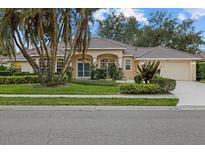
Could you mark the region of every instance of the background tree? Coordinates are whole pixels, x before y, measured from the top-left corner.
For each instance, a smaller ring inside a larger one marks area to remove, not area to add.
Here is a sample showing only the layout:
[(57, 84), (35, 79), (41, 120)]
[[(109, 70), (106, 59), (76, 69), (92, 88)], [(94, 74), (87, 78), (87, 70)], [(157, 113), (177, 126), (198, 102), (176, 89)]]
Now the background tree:
[(204, 32), (200, 31), (196, 32), (194, 25), (194, 21), (190, 19), (188, 19), (181, 22), (181, 23), (176, 26), (174, 34), (173, 33), (172, 43), (169, 44), (170, 47), (175, 48), (180, 50), (185, 51), (192, 53), (196, 53), (200, 52), (200, 46), (204, 44), (205, 42), (203, 40), (202, 33)]
[[(99, 25), (97, 33), (99, 37), (105, 38), (112, 39), (140, 47), (153, 47), (160, 46), (169, 47), (192, 53), (196, 53), (200, 52), (200, 48), (204, 43), (201, 31), (196, 31), (193, 20), (189, 19), (182, 21), (175, 17), (171, 14), (165, 11), (157, 11), (150, 14), (148, 18), (148, 24), (144, 25), (140, 25), (138, 21), (134, 17), (128, 18), (124, 17), (122, 14), (119, 16), (115, 15), (114, 13), (110, 15), (104, 20), (99, 22)], [(116, 28), (115, 25), (119, 25)]]
[[(4, 51), (9, 55), (15, 57), (16, 52), (16, 48), (19, 49), (22, 54), (30, 64), (36, 74), (37, 73), (41, 78), (42, 84), (49, 86), (61, 84), (68, 68), (71, 62), (71, 58), (73, 57), (76, 52), (80, 52), (85, 53), (89, 44), (90, 36), (90, 28), (89, 24), (93, 22), (92, 13), (97, 9), (57, 9), (2, 9), (0, 15), (0, 51)], [(55, 72), (57, 57), (58, 47), (61, 42), (65, 46), (64, 51), (64, 55), (63, 68), (61, 72), (58, 76), (55, 76)], [(41, 66), (34, 61), (28, 52), (31, 47), (35, 47), (37, 51), (40, 58)]]
[(99, 21), (99, 25), (98, 29), (97, 34), (99, 37), (107, 39), (111, 39), (125, 43), (132, 44), (133, 46), (138, 39), (138, 38), (140, 31), (139, 26), (140, 28), (140, 25), (136, 19), (135, 17), (126, 18), (122, 13), (120, 15), (116, 15), (113, 13), (109, 15), (108, 16), (105, 20)]

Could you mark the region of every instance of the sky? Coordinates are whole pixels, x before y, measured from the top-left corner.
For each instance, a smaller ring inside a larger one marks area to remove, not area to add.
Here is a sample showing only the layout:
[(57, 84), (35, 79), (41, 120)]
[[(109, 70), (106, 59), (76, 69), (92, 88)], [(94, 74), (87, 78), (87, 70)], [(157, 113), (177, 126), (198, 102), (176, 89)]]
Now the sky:
[[(195, 25), (196, 31), (203, 31), (203, 37), (205, 41), (205, 8), (197, 8), (193, 9), (189, 8), (127, 8), (111, 9), (107, 8), (105, 9), (101, 9), (97, 11), (94, 15), (94, 18), (100, 20), (104, 20), (108, 14), (112, 13), (113, 11), (116, 15), (117, 14), (123, 13), (125, 17), (129, 17), (133, 16), (142, 24), (148, 24), (147, 18), (149, 17), (149, 14), (158, 10), (163, 10), (167, 11), (177, 18), (182, 21), (189, 18), (195, 20)], [(94, 32), (97, 28), (97, 25), (95, 25), (93, 29)], [(205, 45), (200, 48), (205, 51)]]

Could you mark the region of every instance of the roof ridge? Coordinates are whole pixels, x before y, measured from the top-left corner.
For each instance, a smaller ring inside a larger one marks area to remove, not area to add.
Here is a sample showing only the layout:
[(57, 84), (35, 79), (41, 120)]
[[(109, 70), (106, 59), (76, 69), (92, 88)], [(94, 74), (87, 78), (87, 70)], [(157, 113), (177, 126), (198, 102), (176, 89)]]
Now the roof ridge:
[(139, 56), (140, 57), (144, 56), (145, 55), (154, 51), (156, 51), (154, 50), (160, 48), (160, 46), (156, 47), (154, 47), (146, 52), (146, 53)]
[(103, 40), (113, 44), (119, 45), (123, 47), (128, 47), (124, 45), (122, 45), (122, 43), (114, 40), (108, 39), (103, 39), (102, 37)]

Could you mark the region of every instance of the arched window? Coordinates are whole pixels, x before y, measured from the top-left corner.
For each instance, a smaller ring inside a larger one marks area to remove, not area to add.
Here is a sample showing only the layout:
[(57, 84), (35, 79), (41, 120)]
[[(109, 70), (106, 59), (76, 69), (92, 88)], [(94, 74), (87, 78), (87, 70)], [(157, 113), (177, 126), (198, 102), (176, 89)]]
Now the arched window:
[(100, 68), (103, 69), (107, 69), (109, 65), (110, 64), (114, 64), (115, 62), (115, 60), (111, 59), (101, 59), (100, 62)]

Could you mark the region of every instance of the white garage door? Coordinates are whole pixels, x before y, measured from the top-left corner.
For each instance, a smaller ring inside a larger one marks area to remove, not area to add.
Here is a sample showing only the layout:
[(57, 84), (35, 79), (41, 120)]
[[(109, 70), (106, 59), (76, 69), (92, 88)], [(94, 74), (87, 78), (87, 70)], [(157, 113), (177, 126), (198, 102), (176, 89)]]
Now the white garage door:
[(190, 62), (188, 61), (163, 61), (159, 64), (161, 64), (160, 69), (161, 67), (161, 75), (164, 77), (166, 77), (178, 80), (191, 80), (190, 77)]

